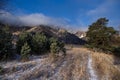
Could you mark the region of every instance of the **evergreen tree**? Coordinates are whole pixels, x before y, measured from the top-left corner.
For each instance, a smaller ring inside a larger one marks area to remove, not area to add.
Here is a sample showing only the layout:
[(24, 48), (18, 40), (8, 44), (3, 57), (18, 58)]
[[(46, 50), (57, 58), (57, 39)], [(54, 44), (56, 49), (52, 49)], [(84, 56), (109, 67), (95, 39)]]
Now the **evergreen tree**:
[(111, 44), (111, 39), (113, 35), (114, 35), (116, 31), (111, 27), (107, 27), (108, 20), (105, 18), (101, 18), (99, 19), (91, 25), (90, 26), (87, 33), (88, 40), (88, 44), (92, 46), (90, 47), (98, 48), (102, 50), (105, 50), (110, 48)]
[(34, 36), (33, 34), (32, 43), (32, 51), (36, 53), (37, 54), (41, 54), (47, 51), (48, 51), (48, 46), (47, 48), (48, 44), (48, 40), (46, 36), (42, 34), (38, 33), (37, 32)]
[(7, 26), (2, 29), (0, 29), (0, 60), (4, 59), (3, 60), (9, 59), (13, 56), (12, 51), (12, 35), (9, 31), (9, 28)]
[(30, 47), (31, 47), (32, 43), (32, 34), (28, 33), (29, 32), (22, 31), (22, 32), (19, 36), (17, 43), (16, 47), (17, 45), (17, 52), (20, 53), (23, 45), (27, 42)]
[(29, 45), (26, 43), (22, 46), (21, 52), (21, 56), (23, 60), (24, 58), (26, 61), (29, 57), (31, 49)]
[(64, 47), (64, 43), (60, 42), (56, 39), (55, 38), (51, 38), (50, 41), (50, 49), (52, 56), (54, 56), (60, 52), (62, 51), (65, 56), (66, 53), (66, 49)]
[(50, 45), (51, 53), (55, 54), (58, 53), (59, 53), (60, 48), (56, 42), (55, 42)]

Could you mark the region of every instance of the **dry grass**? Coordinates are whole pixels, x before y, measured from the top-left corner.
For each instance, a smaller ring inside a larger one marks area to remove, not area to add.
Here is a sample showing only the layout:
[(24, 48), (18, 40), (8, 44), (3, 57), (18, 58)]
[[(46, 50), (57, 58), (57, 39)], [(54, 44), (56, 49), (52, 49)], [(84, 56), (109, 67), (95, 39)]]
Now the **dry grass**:
[(92, 57), (95, 65), (94, 66), (95, 70), (96, 68), (97, 73), (99, 76), (100, 80), (120, 80), (120, 70), (115, 64), (114, 66), (115, 57), (112, 55), (103, 53), (93, 52), (92, 53)]
[(83, 55), (75, 53), (74, 54), (76, 55), (72, 56), (71, 54), (67, 57), (67, 61), (66, 65), (62, 68), (60, 73), (63, 75), (63, 80), (75, 80), (84, 79), (88, 79), (88, 75), (86, 70), (87, 70), (86, 64), (87, 66), (86, 57), (85, 56), (87, 55)]
[[(68, 47), (67, 54), (64, 58), (63, 56), (58, 57), (54, 60), (49, 56), (45, 57), (45, 58), (40, 57), (36, 58), (31, 61), (19, 63), (15, 62), (17, 63), (13, 65), (4, 64), (3, 67), (5, 67), (9, 70), (7, 71), (12, 71), (8, 73), (5, 74), (7, 75), (3, 75), (3, 79), (9, 79), (7, 78), (22, 80), (35, 80), (33, 79), (40, 80), (89, 80), (91, 76), (88, 67), (89, 56), (90, 54), (92, 59), (93, 65), (93, 69), (96, 74), (97, 72), (97, 76), (99, 80), (120, 80), (120, 70), (119, 65), (120, 65), (118, 61), (120, 61), (120, 59), (115, 57), (112, 55), (101, 53), (93, 52), (87, 49), (88, 48), (83, 48), (79, 46), (75, 47), (74, 45), (73, 48)], [(116, 63), (118, 64), (115, 64)]]
[(93, 66), (98, 76), (98, 79), (103, 80), (120, 80), (120, 58), (117, 57), (110, 54), (101, 53), (97, 52), (90, 51), (89, 49), (85, 48), (74, 48), (73, 50), (77, 52), (80, 51), (86, 53), (90, 54), (89, 53), (92, 55), (93, 62)]

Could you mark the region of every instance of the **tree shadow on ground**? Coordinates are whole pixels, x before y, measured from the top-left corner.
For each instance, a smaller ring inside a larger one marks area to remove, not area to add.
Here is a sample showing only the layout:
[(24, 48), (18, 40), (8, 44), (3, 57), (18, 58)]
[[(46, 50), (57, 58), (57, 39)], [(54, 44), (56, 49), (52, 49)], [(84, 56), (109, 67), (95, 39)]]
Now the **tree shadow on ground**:
[(113, 52), (114, 58), (114, 65), (120, 65), (120, 47), (116, 47), (118, 48), (115, 48)]

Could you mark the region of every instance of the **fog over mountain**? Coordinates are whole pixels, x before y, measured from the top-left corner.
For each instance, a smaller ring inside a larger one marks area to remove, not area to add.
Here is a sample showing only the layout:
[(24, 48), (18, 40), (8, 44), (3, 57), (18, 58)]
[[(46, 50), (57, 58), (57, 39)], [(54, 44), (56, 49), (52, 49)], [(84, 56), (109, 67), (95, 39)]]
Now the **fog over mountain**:
[(70, 26), (68, 25), (69, 21), (67, 19), (57, 18), (50, 17), (45, 15), (41, 13), (37, 13), (25, 15), (18, 16), (10, 14), (9, 12), (3, 12), (2, 10), (3, 14), (1, 15), (0, 16), (0, 21), (2, 21), (4, 23), (13, 25), (24, 26), (22, 25), (27, 26), (34, 26), (44, 24), (42, 25), (47, 25), (62, 26)]
[(71, 22), (69, 19), (65, 18), (58, 18), (47, 16), (41, 13), (34, 13), (30, 14), (18, 15), (20, 16), (12, 14), (10, 12), (0, 11), (2, 14), (0, 16), (0, 21), (3, 23), (16, 26), (20, 27), (21, 26), (33, 26), (44, 25), (55, 26), (67, 29), (67, 30), (75, 32), (74, 31), (82, 30), (86, 31), (87, 29), (87, 27), (81, 26), (80, 26), (73, 24), (69, 23)]

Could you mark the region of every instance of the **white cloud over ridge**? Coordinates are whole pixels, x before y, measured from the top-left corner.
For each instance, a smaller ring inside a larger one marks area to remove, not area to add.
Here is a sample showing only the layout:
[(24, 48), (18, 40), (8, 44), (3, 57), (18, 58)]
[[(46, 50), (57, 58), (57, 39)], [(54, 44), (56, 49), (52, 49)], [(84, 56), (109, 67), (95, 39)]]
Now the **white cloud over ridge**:
[(12, 13), (6, 12), (3, 11), (3, 14), (0, 15), (0, 21), (1, 21), (7, 24), (18, 26), (30, 26), (45, 25), (55, 26), (59, 27), (64, 28), (70, 31), (75, 31), (82, 30), (86, 31), (87, 29), (87, 27), (83, 27), (79, 24), (80, 25), (77, 25), (74, 23), (75, 24), (71, 23), (73, 24), (69, 23), (72, 21), (70, 19), (64, 18), (56, 18), (47, 16), (41, 13), (25, 14), (27, 15), (17, 16), (10, 14)]
[(43, 14), (39, 13), (35, 13), (35, 14), (26, 15), (22, 16), (19, 16), (19, 19), (23, 22), (24, 22), (25, 25), (34, 25), (32, 26), (37, 25), (43, 24), (48, 25), (62, 26), (65, 26), (67, 23), (68, 22), (64, 19), (59, 18), (55, 18), (47, 16), (46, 16)]
[(17, 25), (23, 24), (22, 23), (18, 17), (17, 16), (13, 16), (13, 15), (7, 12), (1, 11), (2, 14), (0, 16), (0, 21), (7, 24), (11, 24), (12, 26), (12, 24)]
[(22, 26), (34, 26), (43, 24), (44, 25), (48, 25), (61, 26), (62, 27), (63, 26), (67, 26), (69, 21), (67, 19), (59, 18), (55, 18), (47, 16), (45, 16), (45, 15), (41, 13), (37, 13), (26, 15), (19, 16), (15, 16), (7, 12), (4, 12), (4, 13), (0, 15), (0, 21), (1, 21), (8, 24)]

